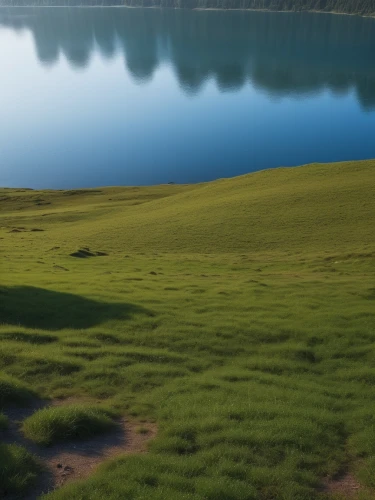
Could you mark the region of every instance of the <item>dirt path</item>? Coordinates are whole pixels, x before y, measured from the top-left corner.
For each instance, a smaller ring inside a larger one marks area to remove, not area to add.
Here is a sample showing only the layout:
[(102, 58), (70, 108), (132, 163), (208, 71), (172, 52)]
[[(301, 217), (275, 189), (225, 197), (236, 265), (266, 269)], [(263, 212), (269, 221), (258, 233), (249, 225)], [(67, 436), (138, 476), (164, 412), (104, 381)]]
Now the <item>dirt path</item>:
[(71, 401), (57, 402), (38, 402), (26, 409), (12, 408), (5, 412), (11, 422), (8, 430), (0, 433), (0, 439), (7, 444), (14, 443), (22, 445), (39, 458), (44, 465), (45, 469), (34, 489), (28, 495), (21, 497), (25, 500), (36, 500), (41, 494), (46, 493), (71, 481), (88, 477), (95, 469), (99, 465), (104, 461), (119, 455), (141, 453), (147, 452), (147, 443), (157, 435), (157, 424), (149, 422), (141, 424), (124, 419), (118, 420), (118, 425), (113, 431), (82, 441), (68, 441), (48, 447), (41, 447), (24, 438), (20, 430), (20, 423), (35, 411), (45, 406), (66, 404)]
[(336, 478), (327, 479), (323, 485), (322, 492), (326, 495), (331, 496), (334, 498), (347, 499), (349, 500), (359, 498), (358, 495), (362, 492), (367, 492), (368, 490), (359, 483), (350, 473), (346, 473)]
[(326, 485), (326, 492), (332, 495), (340, 494), (347, 498), (350, 498), (357, 495), (361, 487), (357, 481), (351, 475), (347, 474), (339, 478), (328, 481)]

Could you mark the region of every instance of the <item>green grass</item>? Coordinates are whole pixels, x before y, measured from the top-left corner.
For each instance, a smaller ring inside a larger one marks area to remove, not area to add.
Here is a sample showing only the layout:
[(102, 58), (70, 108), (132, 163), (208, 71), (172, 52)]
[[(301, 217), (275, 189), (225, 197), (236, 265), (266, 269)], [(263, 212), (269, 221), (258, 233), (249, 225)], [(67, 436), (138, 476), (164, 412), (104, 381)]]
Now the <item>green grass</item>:
[[(371, 472), (375, 453), (374, 419), (375, 411), (375, 231), (375, 160), (274, 170), (192, 186), (169, 185), (144, 188), (104, 188), (80, 191), (38, 191), (5, 189), (0, 191), (1, 284), (0, 293), (0, 368), (4, 374), (32, 387), (41, 397), (82, 397), (105, 401), (105, 406), (130, 418), (156, 421), (159, 431), (147, 454), (118, 458), (99, 469), (89, 480), (61, 488), (50, 498), (115, 499), (314, 500), (322, 497), (319, 488), (323, 480), (348, 469), (370, 488), (374, 486)], [(90, 257), (80, 258), (70, 254), (89, 248)]]
[[(20, 405), (26, 406), (34, 395), (33, 393), (27, 386), (16, 379), (0, 373), (0, 409), (10, 405)], [(4, 354), (3, 356), (1, 352), (0, 353), (1, 364), (8, 359), (9, 360), (15, 359), (15, 356)], [(0, 339), (3, 339), (2, 335), (0, 335)]]
[(4, 414), (0, 413), (0, 431), (2, 431), (7, 430), (9, 423), (8, 419)]
[(41, 445), (50, 445), (57, 442), (69, 439), (85, 439), (109, 430), (115, 426), (114, 422), (109, 412), (101, 408), (78, 405), (68, 405), (70, 406), (52, 407), (39, 410), (34, 413), (24, 421), (22, 428), (25, 437)]
[[(37, 476), (41, 469), (40, 465), (34, 456), (27, 451), (24, 447), (13, 444), (3, 444), (0, 434), (0, 497), (2, 498), (8, 495), (18, 495), (22, 493), (33, 485)], [(16, 379), (0, 373), (0, 409), (10, 406), (27, 406), (35, 395), (27, 386)], [(7, 416), (0, 412), (0, 433), (7, 431), (9, 424), (9, 420)], [(2, 363), (7, 356), (3, 356), (0, 348), (0, 358)]]
[[(17, 495), (21, 494), (26, 490), (34, 483), (41, 468), (35, 457), (28, 452), (23, 447), (16, 445), (5, 445), (0, 442), (0, 497), (5, 498), (9, 495)], [(21, 498), (17, 496), (16, 498)]]

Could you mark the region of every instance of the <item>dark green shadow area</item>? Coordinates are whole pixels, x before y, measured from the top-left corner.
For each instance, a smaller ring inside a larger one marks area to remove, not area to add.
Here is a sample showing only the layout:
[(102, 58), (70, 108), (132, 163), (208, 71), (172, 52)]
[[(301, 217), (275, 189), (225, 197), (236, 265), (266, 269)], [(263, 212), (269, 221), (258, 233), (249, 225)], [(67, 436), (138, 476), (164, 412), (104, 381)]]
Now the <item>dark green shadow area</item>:
[(16, 444), (6, 445), (0, 442), (0, 498), (21, 499), (26, 497), (24, 494), (25, 490), (35, 482), (37, 475), (41, 469), (40, 465), (33, 455), (28, 452), (25, 448)]
[(67, 328), (74, 329), (86, 329), (103, 323), (109, 320), (127, 320), (138, 314), (153, 316), (152, 312), (138, 305), (127, 303), (106, 303), (93, 300), (77, 295), (28, 286), (5, 287), (0, 285), (0, 323), (31, 328), (37, 328), (49, 330), (58, 330)]

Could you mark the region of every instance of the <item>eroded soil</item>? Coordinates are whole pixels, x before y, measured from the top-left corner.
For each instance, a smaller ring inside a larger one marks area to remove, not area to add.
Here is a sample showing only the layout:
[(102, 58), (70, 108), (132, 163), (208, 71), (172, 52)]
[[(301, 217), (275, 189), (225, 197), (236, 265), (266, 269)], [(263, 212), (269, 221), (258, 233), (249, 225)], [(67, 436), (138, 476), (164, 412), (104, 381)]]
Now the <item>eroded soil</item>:
[(46, 493), (71, 481), (88, 477), (103, 461), (121, 455), (147, 452), (147, 443), (154, 438), (157, 432), (157, 424), (150, 422), (133, 422), (124, 418), (119, 421), (115, 429), (102, 435), (81, 441), (68, 441), (47, 447), (41, 447), (24, 438), (20, 430), (20, 426), (23, 420), (29, 416), (35, 411), (45, 406), (67, 404), (73, 402), (69, 400), (57, 400), (52, 402), (35, 402), (30, 408), (12, 408), (5, 412), (10, 421), (9, 429), (0, 433), (1, 441), (8, 443), (15, 443), (24, 446), (41, 460), (44, 469), (34, 489), (21, 498), (28, 500), (36, 500), (41, 494)]

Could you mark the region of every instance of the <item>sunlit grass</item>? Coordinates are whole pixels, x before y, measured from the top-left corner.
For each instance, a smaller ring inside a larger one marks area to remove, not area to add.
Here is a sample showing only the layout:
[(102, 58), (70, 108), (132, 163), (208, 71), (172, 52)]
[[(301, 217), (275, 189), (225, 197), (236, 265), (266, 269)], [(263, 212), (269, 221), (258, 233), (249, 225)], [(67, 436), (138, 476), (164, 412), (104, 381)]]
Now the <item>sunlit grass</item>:
[(64, 406), (46, 408), (36, 411), (24, 421), (22, 429), (25, 437), (41, 445), (50, 445), (59, 441), (64, 441), (68, 439), (84, 439), (109, 430), (114, 427), (114, 422), (109, 411), (99, 408), (89, 406), (70, 405)]
[[(159, 431), (147, 455), (122, 457), (102, 467), (90, 480), (58, 490), (53, 498), (221, 499), (304, 500), (319, 498), (322, 480), (348, 469), (372, 487), (374, 403), (375, 359), (375, 267), (374, 200), (375, 162), (283, 169), (197, 186), (166, 186), (140, 189), (112, 188), (70, 193), (3, 190), (1, 194), (1, 287), (0, 366), (5, 376), (33, 388), (40, 397), (82, 397), (105, 401), (106, 406), (135, 420), (156, 420)], [(69, 255), (83, 248), (109, 255), (80, 258)], [(42, 198), (52, 205), (37, 207), (33, 200)]]

